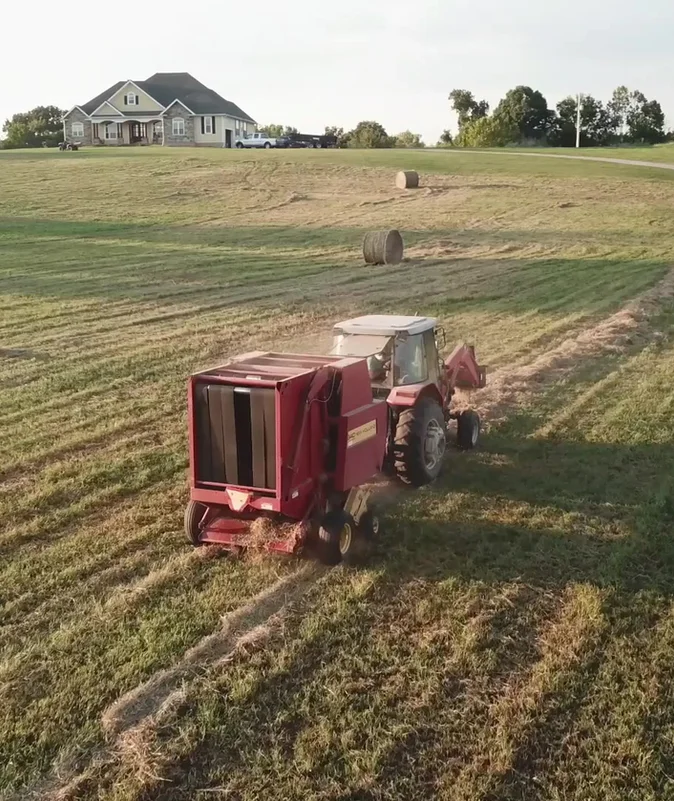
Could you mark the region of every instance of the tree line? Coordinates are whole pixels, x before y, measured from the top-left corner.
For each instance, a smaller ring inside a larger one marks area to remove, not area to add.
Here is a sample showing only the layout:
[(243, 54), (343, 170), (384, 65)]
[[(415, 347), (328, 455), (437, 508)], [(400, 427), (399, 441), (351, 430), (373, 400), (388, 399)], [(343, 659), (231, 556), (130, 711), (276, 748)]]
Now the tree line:
[[(448, 96), (451, 106), (458, 116), (459, 134), (453, 139), (449, 131), (444, 131), (441, 144), (463, 147), (492, 147), (512, 145), (541, 144), (560, 147), (575, 146), (578, 105), (577, 97), (570, 96), (559, 102), (555, 108), (550, 108), (544, 94), (527, 86), (519, 86), (509, 90), (490, 115), (489, 104), (483, 100), (478, 101), (469, 90), (453, 89)], [(626, 143), (652, 145), (672, 139), (672, 135), (665, 132), (665, 116), (659, 101), (649, 101), (642, 92), (619, 86), (605, 104), (590, 95), (582, 95), (580, 101), (580, 146), (606, 146)]]
[[(426, 147), (420, 134), (415, 134), (408, 130), (391, 137), (380, 123), (372, 121), (361, 121), (352, 131), (345, 131), (342, 127), (331, 126), (325, 127), (325, 134), (335, 136), (337, 140), (337, 147), (348, 148), (413, 148)], [(276, 124), (269, 124), (260, 128), (272, 137), (277, 137), (298, 133), (298, 128)]]
[(11, 118), (6, 120), (2, 128), (5, 138), (0, 141), (0, 147), (7, 149), (45, 147), (56, 147), (63, 138), (63, 128), (62, 117), (66, 112), (51, 104), (50, 106), (39, 106), (27, 112), (15, 114)]

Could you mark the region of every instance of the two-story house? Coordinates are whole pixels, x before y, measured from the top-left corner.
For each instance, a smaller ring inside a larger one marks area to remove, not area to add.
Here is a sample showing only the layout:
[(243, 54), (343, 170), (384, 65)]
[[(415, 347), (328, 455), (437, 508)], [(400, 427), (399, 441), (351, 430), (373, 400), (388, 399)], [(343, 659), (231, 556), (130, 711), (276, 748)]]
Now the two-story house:
[(143, 81), (119, 81), (85, 104), (73, 107), (63, 118), (65, 141), (86, 145), (98, 144), (107, 145), (158, 144), (169, 146), (205, 146), (234, 147), (236, 138), (255, 131), (255, 121), (234, 103), (226, 100), (187, 73), (157, 73)]

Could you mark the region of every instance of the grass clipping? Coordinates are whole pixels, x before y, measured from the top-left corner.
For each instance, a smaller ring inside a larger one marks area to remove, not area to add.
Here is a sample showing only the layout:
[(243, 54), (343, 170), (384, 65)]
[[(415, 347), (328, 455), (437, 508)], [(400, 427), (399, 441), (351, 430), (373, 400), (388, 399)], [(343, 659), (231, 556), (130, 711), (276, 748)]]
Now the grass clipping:
[(263, 553), (274, 541), (289, 541), (295, 538), (299, 532), (300, 524), (293, 522), (286, 522), (278, 521), (268, 517), (258, 517), (251, 522), (247, 544), (250, 554)]

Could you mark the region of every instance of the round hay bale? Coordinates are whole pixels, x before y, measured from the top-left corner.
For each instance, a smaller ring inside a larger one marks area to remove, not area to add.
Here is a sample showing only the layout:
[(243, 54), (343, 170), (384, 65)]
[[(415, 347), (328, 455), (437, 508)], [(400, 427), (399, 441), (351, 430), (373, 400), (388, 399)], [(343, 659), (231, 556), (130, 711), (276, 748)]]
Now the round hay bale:
[(370, 232), (366, 234), (363, 243), (363, 253), (366, 264), (389, 264), (393, 265), (398, 264), (402, 261), (404, 248), (403, 240), (401, 235), (398, 230), (387, 230), (389, 231)]
[(419, 187), (419, 174), (415, 171), (399, 171), (396, 176), (396, 187), (400, 189), (417, 188)]

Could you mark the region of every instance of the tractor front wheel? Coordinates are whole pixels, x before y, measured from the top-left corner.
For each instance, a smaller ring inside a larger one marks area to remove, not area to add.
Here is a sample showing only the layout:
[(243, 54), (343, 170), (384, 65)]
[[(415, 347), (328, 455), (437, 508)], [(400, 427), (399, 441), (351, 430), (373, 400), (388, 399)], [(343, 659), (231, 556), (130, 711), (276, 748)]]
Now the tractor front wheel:
[(441, 471), (446, 447), (444, 415), (440, 404), (432, 398), (423, 398), (414, 406), (401, 412), (396, 426), (394, 448), (395, 469), (398, 476), (404, 483), (417, 487), (423, 486), (434, 481)]
[(478, 414), (473, 410), (467, 410), (459, 413), (457, 420), (457, 444), (460, 450), (470, 450), (476, 447), (479, 439), (480, 431), (480, 419)]
[(199, 525), (205, 513), (206, 509), (205, 505), (192, 500), (186, 506), (184, 517), (184, 525), (186, 536), (195, 547), (201, 546)]
[(357, 528), (352, 517), (343, 510), (334, 510), (328, 512), (324, 517), (318, 533), (318, 554), (320, 561), (327, 565), (334, 566), (343, 561), (351, 563), (356, 560), (358, 552), (358, 539)]

